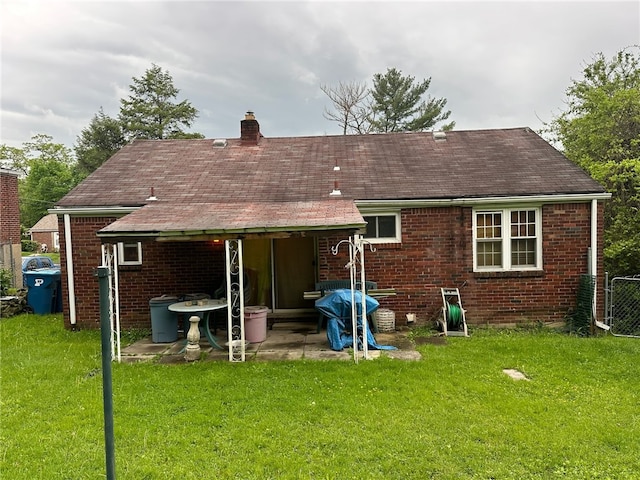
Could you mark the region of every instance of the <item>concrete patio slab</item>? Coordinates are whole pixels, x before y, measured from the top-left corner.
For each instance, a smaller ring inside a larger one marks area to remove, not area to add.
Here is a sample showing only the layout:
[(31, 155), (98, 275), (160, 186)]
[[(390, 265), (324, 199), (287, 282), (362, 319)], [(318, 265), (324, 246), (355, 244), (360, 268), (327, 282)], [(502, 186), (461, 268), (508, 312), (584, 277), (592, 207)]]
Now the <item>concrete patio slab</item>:
[[(349, 348), (337, 352), (330, 349), (325, 330), (317, 334), (315, 323), (283, 322), (275, 325), (268, 331), (264, 342), (248, 344), (245, 351), (245, 361), (280, 361), (305, 359), (312, 360), (353, 360), (353, 355)], [(187, 340), (181, 337), (176, 342), (159, 344), (153, 343), (150, 336), (122, 349), (122, 361), (128, 363), (148, 361), (156, 361), (163, 364), (182, 364), (186, 362), (184, 355)], [(399, 350), (379, 350), (369, 349), (369, 359), (373, 360), (383, 357), (413, 361), (421, 359), (421, 354), (415, 350), (415, 345), (407, 336), (406, 332), (397, 331), (374, 334), (378, 345), (393, 345)], [(201, 358), (212, 361), (229, 361), (229, 355), (226, 347), (227, 339), (225, 331), (219, 331), (216, 338), (222, 350), (212, 347), (204, 336), (200, 340)], [(360, 351), (360, 359), (364, 359)]]

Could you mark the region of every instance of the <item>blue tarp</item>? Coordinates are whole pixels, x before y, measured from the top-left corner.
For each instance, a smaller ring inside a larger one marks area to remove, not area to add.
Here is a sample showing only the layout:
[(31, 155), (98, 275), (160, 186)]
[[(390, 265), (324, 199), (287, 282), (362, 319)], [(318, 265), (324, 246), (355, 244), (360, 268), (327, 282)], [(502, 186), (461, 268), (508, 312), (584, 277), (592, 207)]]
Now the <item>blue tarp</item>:
[[(347, 347), (353, 346), (353, 334), (351, 312), (352, 293), (350, 289), (338, 289), (315, 301), (315, 308), (328, 318), (327, 325), (327, 336), (331, 350), (340, 351)], [(357, 315), (358, 349), (362, 350), (362, 316), (361, 312), (362, 296), (361, 291), (354, 291)], [(386, 350), (395, 350), (397, 347), (378, 345), (370, 328), (367, 328), (367, 344), (369, 349)], [(365, 294), (366, 316), (370, 315), (378, 309), (380, 302)]]

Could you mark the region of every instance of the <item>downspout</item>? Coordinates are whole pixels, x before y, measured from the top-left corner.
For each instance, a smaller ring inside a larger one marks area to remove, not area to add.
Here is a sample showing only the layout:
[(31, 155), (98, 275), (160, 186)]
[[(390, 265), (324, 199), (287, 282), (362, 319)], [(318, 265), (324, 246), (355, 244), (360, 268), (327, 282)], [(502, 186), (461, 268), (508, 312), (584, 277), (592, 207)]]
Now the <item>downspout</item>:
[(72, 255), (71, 227), (69, 214), (64, 214), (65, 242), (66, 260), (67, 274), (68, 292), (69, 308), (70, 324), (75, 331), (76, 323), (75, 292), (74, 275)]
[(597, 319), (597, 276), (598, 272), (597, 268), (598, 256), (598, 204), (597, 199), (591, 199), (591, 238), (590, 273), (595, 279), (592, 302), (592, 316), (596, 327), (606, 330), (609, 330), (609, 326)]

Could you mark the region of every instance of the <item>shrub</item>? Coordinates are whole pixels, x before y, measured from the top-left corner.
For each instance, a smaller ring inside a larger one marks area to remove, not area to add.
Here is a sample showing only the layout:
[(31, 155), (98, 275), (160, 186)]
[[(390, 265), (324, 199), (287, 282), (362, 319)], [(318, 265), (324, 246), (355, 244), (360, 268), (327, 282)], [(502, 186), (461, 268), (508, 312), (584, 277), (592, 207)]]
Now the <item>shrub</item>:
[(37, 252), (40, 246), (41, 245), (37, 242), (29, 240), (22, 240), (21, 243), (21, 247), (23, 252)]
[(12, 281), (13, 277), (11, 270), (5, 269), (0, 269), (0, 296), (7, 296), (8, 292), (12, 285)]

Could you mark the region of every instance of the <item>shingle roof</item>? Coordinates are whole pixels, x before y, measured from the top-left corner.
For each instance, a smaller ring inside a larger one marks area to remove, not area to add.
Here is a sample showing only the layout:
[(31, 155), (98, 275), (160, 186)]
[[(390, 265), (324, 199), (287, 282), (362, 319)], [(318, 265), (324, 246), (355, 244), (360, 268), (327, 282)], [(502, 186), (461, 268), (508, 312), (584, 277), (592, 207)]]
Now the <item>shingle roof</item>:
[(195, 203), (184, 206), (160, 201), (151, 203), (140, 209), (112, 223), (100, 231), (100, 236), (117, 236), (124, 232), (131, 235), (176, 236), (218, 235), (235, 234), (262, 234), (268, 232), (290, 232), (295, 231), (312, 232), (325, 232), (331, 230), (355, 230), (365, 225), (363, 219), (353, 201), (334, 198), (321, 201), (303, 202), (217, 203)]
[(58, 216), (55, 214), (48, 214), (40, 219), (29, 231), (32, 232), (54, 232), (58, 231)]
[[(344, 198), (360, 200), (437, 199), (531, 195), (603, 193), (604, 188), (527, 127), (496, 130), (454, 131), (446, 132), (446, 141), (436, 141), (431, 133), (406, 133), (282, 138), (262, 137), (258, 145), (242, 145), (239, 139), (228, 140), (226, 147), (214, 147), (212, 139), (164, 140), (136, 140), (119, 151), (57, 204), (62, 207), (140, 206), (145, 204), (153, 186), (155, 196), (162, 201), (177, 205), (224, 202), (304, 202), (328, 199), (336, 180)], [(333, 171), (337, 164), (341, 171)]]

